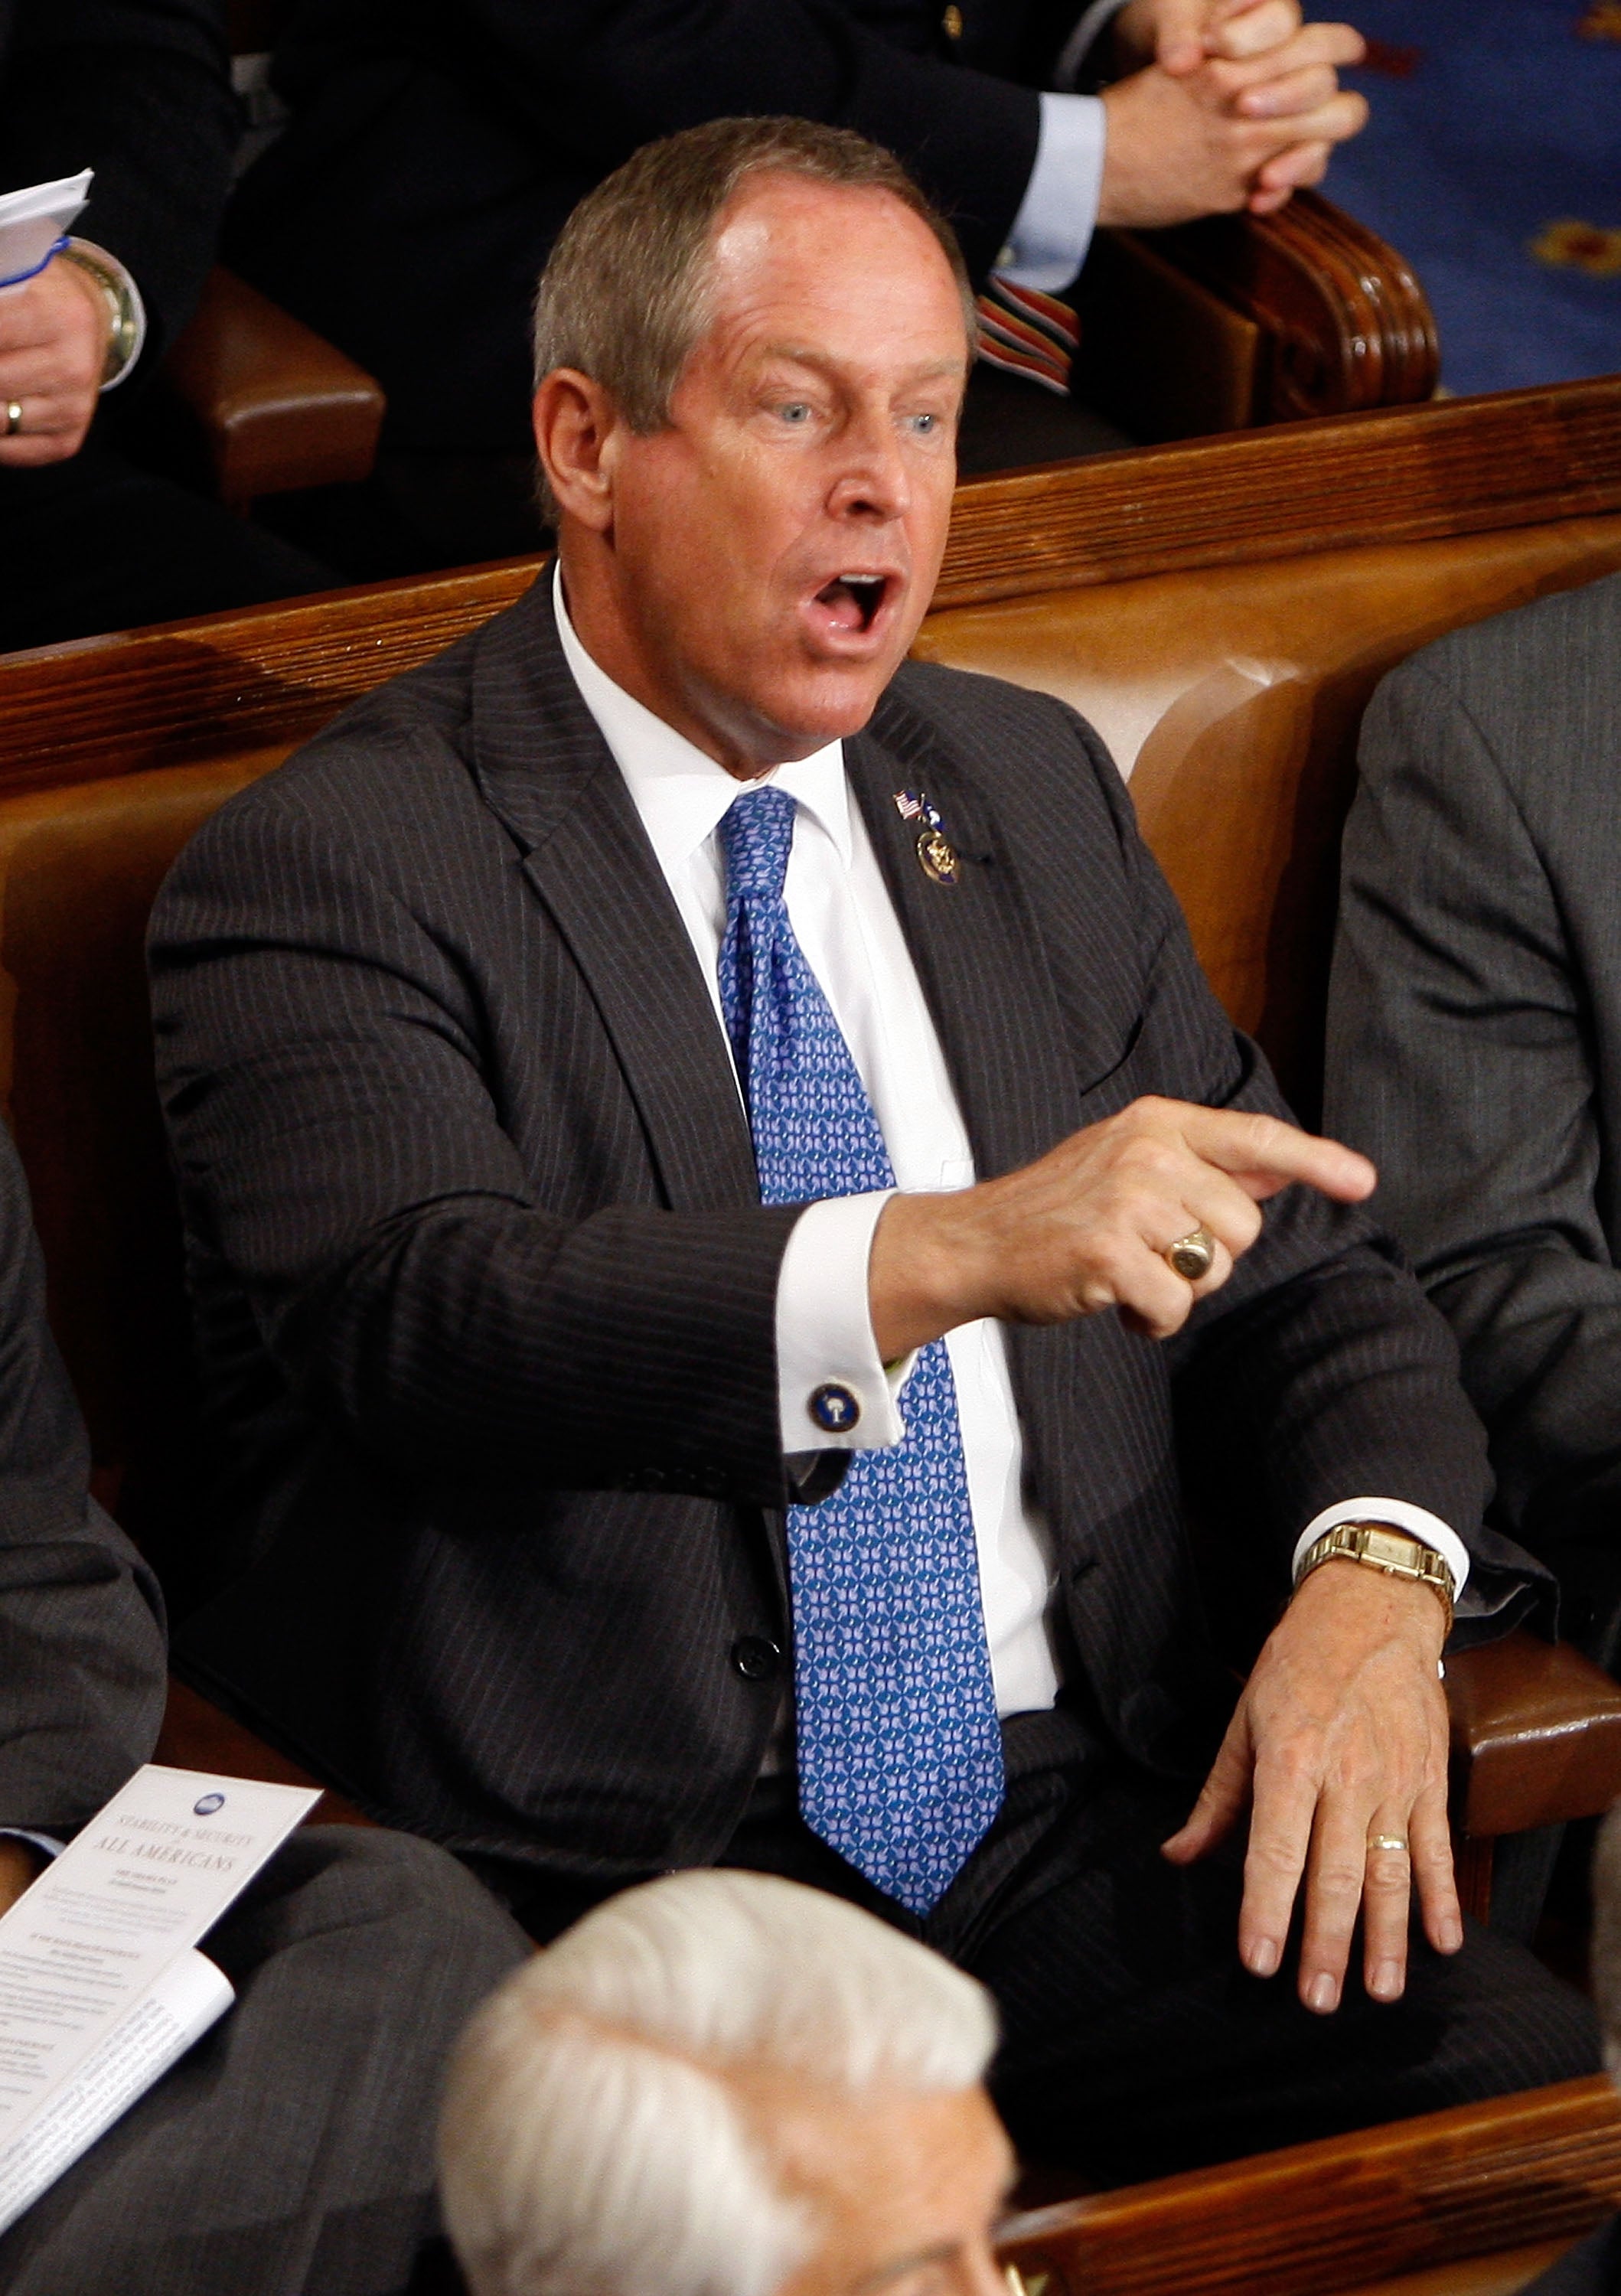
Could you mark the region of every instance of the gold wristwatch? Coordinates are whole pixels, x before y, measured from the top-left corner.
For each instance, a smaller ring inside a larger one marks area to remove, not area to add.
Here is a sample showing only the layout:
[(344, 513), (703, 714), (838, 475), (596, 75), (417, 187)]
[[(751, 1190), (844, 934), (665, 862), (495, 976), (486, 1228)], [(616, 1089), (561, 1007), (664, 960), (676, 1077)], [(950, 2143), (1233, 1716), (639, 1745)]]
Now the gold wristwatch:
[(1343, 1557), (1430, 1587), (1441, 1601), (1445, 1615), (1445, 1633), (1450, 1634), (1453, 1618), (1454, 1583), (1452, 1571), (1443, 1554), (1414, 1536), (1377, 1521), (1343, 1521), (1333, 1526), (1313, 1543), (1303, 1557), (1294, 1580), (1297, 1589), (1311, 1573), (1330, 1560)]

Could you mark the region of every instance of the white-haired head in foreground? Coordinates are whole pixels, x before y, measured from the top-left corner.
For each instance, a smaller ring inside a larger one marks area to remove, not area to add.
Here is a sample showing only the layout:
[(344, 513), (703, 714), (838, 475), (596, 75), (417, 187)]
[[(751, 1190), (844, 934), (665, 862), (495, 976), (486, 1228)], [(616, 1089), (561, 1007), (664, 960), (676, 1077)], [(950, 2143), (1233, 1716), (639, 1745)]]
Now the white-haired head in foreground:
[[(474, 2296), (774, 2296), (827, 2239), (823, 2174), (762, 2099), (833, 2096), (823, 2120), (847, 2136), (864, 2097), (970, 2100), (987, 2128), (995, 2125), (978, 2087), (995, 2043), (995, 2013), (983, 1988), (934, 1953), (836, 1898), (761, 1874), (703, 1870), (674, 1874), (610, 1899), (506, 1981), (474, 2018), (453, 2061), (440, 2134), (441, 2184), (446, 2226)], [(897, 2188), (909, 2181), (905, 2160), (874, 2170)], [(882, 2142), (897, 2122), (888, 2110), (878, 2125)]]

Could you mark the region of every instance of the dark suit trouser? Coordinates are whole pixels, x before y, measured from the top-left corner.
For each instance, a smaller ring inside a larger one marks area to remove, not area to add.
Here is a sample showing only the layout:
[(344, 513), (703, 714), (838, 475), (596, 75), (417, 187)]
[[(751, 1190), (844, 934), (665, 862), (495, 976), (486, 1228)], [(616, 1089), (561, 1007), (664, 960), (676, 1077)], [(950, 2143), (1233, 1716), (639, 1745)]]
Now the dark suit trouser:
[(1580, 2243), (1526, 2288), (1522, 2296), (1614, 2296), (1621, 2287), (1621, 2219), (1612, 2218), (1587, 2239)]
[(383, 2296), (406, 2289), (422, 2244), (436, 2233), (433, 2150), (440, 2079), (447, 2052), (471, 2010), (527, 1953), (528, 1941), (470, 1875), (432, 1846), (396, 1834), (330, 1826), (299, 1833), (204, 1946), (237, 1988), (238, 2000), (222, 2021), (0, 2240), (0, 2289), (14, 2296)]
[(1293, 1951), (1273, 1980), (1249, 1978), (1236, 1958), (1242, 1841), (1188, 1869), (1168, 1866), (1158, 1848), (1184, 1820), (1191, 1797), (1108, 1756), (1070, 1713), (1017, 1717), (1003, 1729), (1010, 1784), (1002, 1817), (921, 1929), (811, 1833), (788, 1806), (788, 1789), (763, 1790), (723, 1862), (780, 1872), (851, 1898), (923, 1937), (987, 1985), (1000, 2005), (1004, 2034), (992, 2086), (1016, 2143), (1027, 2158), (1070, 2165), (1101, 2183), (1126, 2183), (1600, 2070), (1599, 2039), (1591, 2006), (1521, 1948), (1473, 1925), (1458, 1956), (1440, 1957), (1415, 1932), (1407, 1992), (1399, 2005), (1373, 2004), (1353, 1973), (1339, 2013), (1319, 2018), (1297, 2001)]
[(0, 532), (4, 536), (5, 571), (0, 578), (0, 652), (211, 612), (258, 605), (331, 587), (342, 578), (317, 562), (203, 497), (136, 467), (94, 439), (67, 463), (0, 471)]

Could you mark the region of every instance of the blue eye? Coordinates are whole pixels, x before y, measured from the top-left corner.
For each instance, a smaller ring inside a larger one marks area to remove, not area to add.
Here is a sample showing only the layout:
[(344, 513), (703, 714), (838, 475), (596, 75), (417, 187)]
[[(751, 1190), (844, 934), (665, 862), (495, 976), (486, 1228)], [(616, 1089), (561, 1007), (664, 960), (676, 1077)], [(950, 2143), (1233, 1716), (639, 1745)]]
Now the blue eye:
[(812, 411), (808, 402), (790, 402), (779, 409), (782, 418), (789, 423), (801, 426), (809, 420)]

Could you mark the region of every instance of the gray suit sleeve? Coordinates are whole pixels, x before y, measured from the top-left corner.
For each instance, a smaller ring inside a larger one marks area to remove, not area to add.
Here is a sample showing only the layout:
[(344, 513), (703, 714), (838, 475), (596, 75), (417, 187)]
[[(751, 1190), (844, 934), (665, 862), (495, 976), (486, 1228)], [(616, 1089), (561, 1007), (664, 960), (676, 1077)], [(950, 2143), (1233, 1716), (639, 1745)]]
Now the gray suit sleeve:
[(1382, 1176), (1373, 1208), (1403, 1242), (1459, 1339), (1465, 1385), (1489, 1429), (1502, 1526), (1530, 1544), (1609, 1519), (1621, 1492), (1621, 1275), (1611, 1263), (1594, 1201), (1601, 1143), (1583, 996), (1554, 888), (1514, 792), (1517, 759), (1500, 755), (1461, 695), (1417, 661), (1386, 681), (1364, 724), (1361, 786), (1346, 833), (1339, 927), (1330, 999), (1326, 1128), (1372, 1156)]
[(89, 1462), (82, 1423), (45, 1317), (43, 1272), (20, 1167), (8, 1134), (0, 1127), (0, 1824), (63, 1835), (89, 1817), (152, 1751), (161, 1718), (166, 1678), (164, 1634), (156, 1585), (123, 1534), (87, 1494)]

